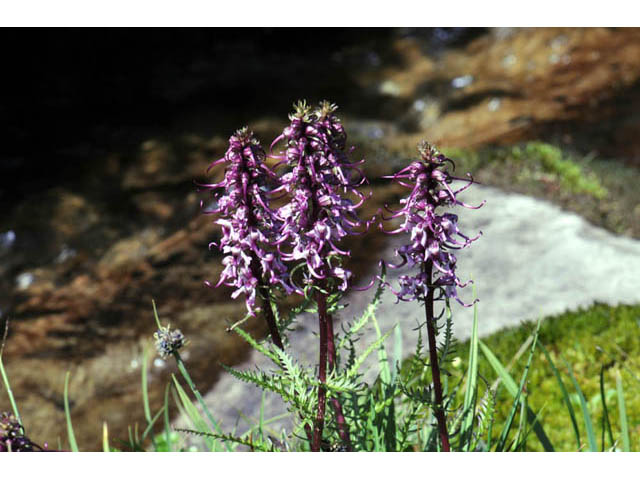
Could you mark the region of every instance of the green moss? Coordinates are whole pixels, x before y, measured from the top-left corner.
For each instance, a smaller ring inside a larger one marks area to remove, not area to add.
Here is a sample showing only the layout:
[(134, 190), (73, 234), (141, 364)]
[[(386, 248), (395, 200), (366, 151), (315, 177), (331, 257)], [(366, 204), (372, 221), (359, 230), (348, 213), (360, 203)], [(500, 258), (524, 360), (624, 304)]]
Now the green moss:
[(506, 147), (487, 148), (477, 151), (457, 148), (445, 149), (446, 154), (460, 163), (464, 170), (477, 171), (484, 168), (508, 165), (517, 168), (516, 175), (516, 180), (523, 183), (530, 181), (545, 183), (551, 185), (557, 185), (567, 193), (574, 194), (584, 194), (599, 199), (605, 198), (608, 192), (594, 173), (588, 170), (588, 159), (581, 159), (565, 152), (556, 146), (540, 141), (533, 141), (524, 144)]
[[(586, 173), (582, 165), (577, 163), (575, 157), (565, 155), (561, 149), (552, 145), (541, 142), (530, 142), (525, 145), (522, 153), (517, 153), (528, 162), (533, 162), (540, 165), (544, 173), (551, 175), (553, 179), (557, 179), (565, 188), (574, 193), (584, 193), (592, 196), (598, 199), (602, 199), (607, 195), (607, 191), (593, 173)], [(514, 147), (514, 150), (519, 149), (519, 147)]]
[[(605, 367), (604, 381), (605, 395), (615, 439), (620, 447), (621, 440), (614, 370), (619, 368), (622, 374), (630, 433), (632, 450), (640, 451), (640, 305), (612, 307), (599, 303), (590, 308), (543, 319), (539, 340), (547, 349), (560, 372), (573, 404), (581, 434), (581, 443), (586, 446), (586, 434), (577, 394), (572, 385), (562, 358), (570, 364), (588, 403), (597, 438), (600, 445), (603, 408), (600, 393), (599, 377), (601, 368)], [(542, 425), (558, 451), (576, 451), (577, 446), (570, 418), (559, 385), (543, 352), (538, 348), (529, 377), (527, 388), (529, 405), (536, 412), (541, 411)], [(504, 365), (508, 365), (521, 346), (533, 332), (535, 325), (530, 322), (516, 328), (504, 329), (483, 340)], [(493, 430), (499, 432), (510, 408), (512, 398), (501, 388), (498, 395), (497, 423)], [(462, 360), (456, 368), (450, 368), (454, 380), (461, 379), (466, 369), (469, 342), (460, 345), (457, 352)], [(498, 378), (482, 355), (478, 372), (491, 383)], [(510, 370), (517, 382), (523, 369), (526, 355), (522, 356)], [(529, 436), (528, 450), (541, 450), (541, 446), (533, 434)], [(607, 439), (607, 450), (611, 446)]]
[(567, 210), (577, 213), (591, 223), (615, 233), (640, 238), (640, 189), (636, 188), (640, 181), (640, 169), (624, 163), (623, 159), (609, 158), (597, 158), (591, 155), (584, 156), (540, 141), (534, 141), (513, 146), (488, 147), (477, 150), (454, 148), (444, 150), (456, 163), (460, 176), (470, 171), (477, 182), (505, 190), (547, 200)]

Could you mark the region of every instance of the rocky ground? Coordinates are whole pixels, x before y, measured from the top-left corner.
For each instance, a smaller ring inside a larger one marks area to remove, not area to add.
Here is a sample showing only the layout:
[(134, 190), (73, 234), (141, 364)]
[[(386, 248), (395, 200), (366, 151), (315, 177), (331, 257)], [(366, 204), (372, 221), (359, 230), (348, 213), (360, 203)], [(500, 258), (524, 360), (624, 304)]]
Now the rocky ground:
[[(219, 363), (253, 362), (241, 340), (224, 328), (242, 316), (243, 305), (228, 301), (229, 289), (212, 291), (203, 287), (204, 280), (217, 278), (221, 268), (218, 255), (205, 247), (218, 233), (198, 210), (202, 194), (195, 192), (193, 179), (204, 179), (205, 166), (224, 152), (227, 137), (245, 122), (267, 143), (282, 129), (290, 106), (301, 90), (288, 79), (273, 99), (286, 103), (238, 109), (207, 96), (196, 106), (179, 112), (170, 126), (155, 129), (151, 124), (98, 150), (85, 143), (76, 145), (70, 161), (87, 165), (74, 180), (25, 186), (18, 197), (2, 197), (5, 214), (0, 220), (0, 318), (11, 323), (3, 357), (29, 434), (41, 442), (65, 438), (62, 392), (65, 371), (71, 370), (72, 415), (82, 449), (98, 448), (102, 421), (107, 421), (114, 437), (126, 438), (126, 427), (143, 419), (139, 377), (143, 349), (149, 347), (154, 328), (150, 300), (156, 299), (162, 319), (181, 329), (192, 341), (186, 352), (189, 369), (202, 390), (208, 390), (219, 378)], [(640, 212), (634, 192), (640, 155), (636, 108), (640, 99), (640, 33), (634, 29), (494, 29), (440, 48), (416, 30), (398, 31), (381, 42), (335, 50), (331, 61), (341, 76), (306, 84), (311, 102), (330, 93), (339, 105), (352, 142), (368, 160), (367, 172), (372, 179), (404, 166), (423, 137), (443, 147), (485, 147), (542, 138), (584, 155), (590, 152), (602, 160), (602, 171), (625, 171), (611, 180), (619, 185), (604, 199), (568, 194), (553, 179), (534, 191), (508, 182), (488, 168), (481, 182), (542, 197), (580, 213), (596, 224), (640, 238)], [(468, 261), (479, 288), (483, 334), (506, 322), (554, 312), (598, 299), (609, 301), (639, 301), (625, 290), (633, 279), (625, 277), (638, 254), (634, 241), (611, 236), (548, 204), (494, 190), (478, 189), (490, 203), (475, 216), (488, 224), (468, 224), (485, 230), (485, 236), (460, 264), (463, 275)], [(386, 237), (371, 235), (354, 249), (353, 269), (363, 275), (370, 271), (371, 257), (393, 250)], [(151, 403), (157, 408), (173, 366), (155, 358), (150, 369)], [(198, 84), (168, 79), (219, 73), (206, 67), (168, 72), (166, 91), (188, 89), (190, 98), (198, 98)], [(398, 198), (399, 191), (374, 180), (368, 213)], [(616, 216), (580, 212), (580, 205), (593, 205), (592, 213), (604, 205)], [(300, 64), (280, 65), (279, 75), (289, 76)], [(590, 283), (595, 273), (608, 280), (604, 286)], [(261, 321), (248, 325), (257, 336), (263, 333)], [(463, 316), (458, 324), (461, 336), (468, 326)], [(225, 383), (217, 383), (214, 397)]]

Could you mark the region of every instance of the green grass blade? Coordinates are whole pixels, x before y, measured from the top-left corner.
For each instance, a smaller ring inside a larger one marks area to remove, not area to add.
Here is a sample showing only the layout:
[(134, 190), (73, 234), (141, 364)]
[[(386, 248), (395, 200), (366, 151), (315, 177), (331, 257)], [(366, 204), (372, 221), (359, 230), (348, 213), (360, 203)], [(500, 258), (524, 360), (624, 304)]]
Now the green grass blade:
[(110, 452), (109, 442), (108, 437), (108, 430), (107, 423), (103, 421), (103, 452), (107, 453)]
[[(386, 350), (383, 343), (380, 343), (378, 347), (378, 359), (380, 374), (380, 379), (385, 385), (389, 385), (391, 382), (391, 374), (388, 362)], [(372, 315), (372, 319), (378, 340), (382, 339), (382, 334), (377, 321), (375, 315)]]
[[(478, 342), (480, 349), (489, 362), (493, 369), (497, 373), (508, 392), (515, 398), (518, 393), (518, 386), (509, 373), (489, 348), (480, 339)], [(530, 408), (527, 408), (527, 420), (532, 426), (535, 433), (546, 452), (550, 452), (555, 451), (554, 447), (534, 413)]]
[(381, 425), (379, 425), (377, 413), (375, 409), (375, 398), (371, 393), (370, 398), (370, 407), (369, 414), (367, 420), (367, 424), (370, 438), (372, 438), (373, 442), (373, 452), (384, 452), (385, 450), (384, 439), (381, 435), (380, 428), (381, 430)]
[(402, 365), (403, 355), (403, 348), (402, 331), (399, 324), (397, 324), (394, 329), (394, 346), (393, 363), (391, 373), (391, 382), (395, 383), (398, 370), (399, 366)]
[(591, 417), (585, 397), (574, 375), (571, 367), (567, 361), (561, 356), (564, 363), (568, 370), (570, 378), (578, 395), (584, 420), (590, 452), (598, 452), (598, 447)]
[(510, 432), (515, 415), (519, 404), (521, 404), (520, 399), (520, 395), (517, 395), (513, 402), (506, 422), (501, 433), (497, 443), (495, 451), (498, 452), (504, 452), (509, 432)]
[(577, 445), (577, 449), (580, 449), (581, 445), (580, 433), (574, 409), (569, 396), (568, 392), (559, 372), (548, 351), (541, 341), (539, 345), (549, 363), (559, 385), (563, 396), (563, 399), (567, 407), (576, 438)]
[[(143, 441), (145, 440), (151, 431), (153, 427), (156, 422), (164, 412), (164, 408), (161, 408), (157, 413), (151, 420), (146, 428), (143, 432), (141, 439)], [(155, 442), (155, 441), (151, 442), (154, 443), (154, 447), (156, 447)], [(152, 439), (153, 441), (153, 436)]]
[[(213, 428), (218, 434), (223, 435), (222, 430), (219, 425), (215, 420), (211, 412), (190, 376), (178, 352), (174, 352), (174, 356), (181, 374), (187, 383)], [(224, 447), (228, 451), (230, 451), (225, 443)]]
[(515, 381), (499, 360), (482, 340), (478, 339), (478, 345), (483, 354), (502, 382), (509, 393), (514, 397), (518, 394), (518, 387)]
[[(148, 432), (153, 425), (149, 401), (148, 388), (148, 365), (149, 353), (146, 345), (143, 350), (141, 374), (141, 381), (143, 405), (144, 415), (147, 422), (147, 427), (144, 432)], [(155, 450), (157, 450), (154, 437), (152, 435), (151, 441)], [(143, 434), (143, 441), (146, 436), (147, 435)]]
[(360, 318), (352, 325), (347, 334), (342, 337), (337, 347), (337, 351), (341, 351), (345, 346), (348, 339), (352, 337), (361, 329), (365, 326), (376, 310), (381, 301), (382, 294), (384, 293), (385, 289), (386, 268), (383, 263), (381, 271), (380, 281), (373, 298), (371, 302), (367, 307)]
[(71, 420), (70, 413), (68, 393), (68, 388), (70, 373), (68, 370), (65, 377), (64, 392), (64, 406), (67, 429), (70, 447), (73, 452), (78, 452), (79, 450), (77, 445)]
[(625, 402), (622, 381), (621, 375), (619, 370), (616, 370), (616, 382), (619, 412), (621, 428), (623, 448), (625, 452), (631, 452), (630, 445), (629, 428), (628, 423)]
[(155, 319), (158, 330), (162, 330), (162, 327), (160, 323), (159, 318), (156, 307), (155, 301), (152, 298), (152, 304), (154, 315), (154, 319)]
[(164, 428), (166, 447), (168, 452), (172, 452), (171, 434), (169, 412), (169, 397), (170, 383), (168, 383), (165, 388), (164, 401), (163, 409), (164, 415)]
[[(477, 398), (478, 353), (478, 313), (477, 302), (474, 306), (474, 313), (470, 345), (469, 362), (467, 374), (465, 395), (463, 405), (463, 418), (461, 436), (461, 447), (463, 451), (468, 451), (471, 441), (473, 430), (473, 422), (475, 415), (475, 406)], [(475, 287), (474, 285), (473, 295), (475, 299)]]
[[(208, 425), (195, 406), (189, 398), (175, 376), (176, 375), (172, 375), (172, 378), (179, 397), (182, 404), (195, 429), (200, 432), (211, 433), (215, 433)], [(208, 447), (211, 451), (218, 451), (218, 441), (212, 441), (210, 437), (206, 437), (205, 441)]]
[[(496, 451), (504, 451), (508, 435), (510, 430), (519, 405), (523, 412), (523, 416), (524, 418), (524, 413), (528, 408), (523, 401), (520, 400), (523, 392), (525, 388), (528, 375), (532, 362), (535, 349), (537, 344), (537, 340), (540, 326), (540, 321), (539, 319), (529, 354), (513, 404), (506, 423), (497, 444)], [(523, 428), (520, 426), (517, 437), (519, 438)]]
[(0, 357), (0, 373), (2, 377), (12, 409), (13, 413), (20, 424), (23, 425), (12, 390), (10, 386), (9, 380), (7, 375), (3, 364), (1, 354)]
[(603, 453), (605, 450), (605, 430), (608, 432), (610, 444), (613, 446), (614, 442), (608, 410), (606, 402), (606, 398), (604, 386), (604, 377), (605, 365), (602, 365), (600, 373), (600, 388), (601, 400), (603, 405), (602, 428), (602, 434), (601, 443)]
[(136, 421), (134, 428), (135, 437), (136, 445), (140, 448), (142, 448), (139, 433), (139, 426), (137, 422)]
[(131, 450), (135, 451), (137, 450), (137, 446), (134, 440), (132, 430), (130, 425), (128, 425), (128, 430), (129, 444), (129, 448), (131, 448)]
[[(347, 373), (348, 377), (355, 376), (358, 372), (358, 371), (362, 364), (366, 359), (372, 352), (380, 347), (389, 336), (393, 330), (389, 330), (389, 331), (380, 337), (366, 348), (364, 352), (357, 358), (352, 366)], [(387, 372), (388, 370), (388, 363), (387, 365)]]
[(17, 406), (10, 384), (8, 377), (3, 364), (2, 356), (8, 332), (8, 319), (5, 324), (5, 327), (1, 342), (0, 343), (0, 374), (2, 378), (12, 409), (14, 415), (20, 424), (24, 426), (20, 415)]
[[(175, 351), (173, 355), (178, 367), (178, 369), (194, 395), (211, 424), (216, 431), (218, 433), (222, 435), (223, 433), (203, 399), (195, 384), (189, 374), (179, 352)], [(156, 323), (159, 329), (162, 329), (160, 322), (155, 304), (156, 303), (152, 300), (154, 315)], [(252, 338), (246, 332), (241, 332), (247, 337)], [(225, 444), (225, 449), (229, 450)]]
[(528, 405), (526, 394), (520, 403), (520, 415), (519, 424), (513, 449), (514, 451), (523, 450), (526, 444), (526, 439), (527, 433), (525, 433), (526, 427), (526, 409)]
[(264, 422), (264, 408), (266, 395), (266, 391), (264, 389), (261, 396), (260, 410), (259, 415), (258, 431), (261, 438), (262, 438), (264, 434), (263, 432)]
[(141, 375), (141, 381), (143, 402), (143, 406), (145, 418), (148, 424), (152, 421), (151, 412), (149, 404), (148, 387), (147, 375), (148, 363), (148, 351), (146, 347), (143, 350), (142, 364)]

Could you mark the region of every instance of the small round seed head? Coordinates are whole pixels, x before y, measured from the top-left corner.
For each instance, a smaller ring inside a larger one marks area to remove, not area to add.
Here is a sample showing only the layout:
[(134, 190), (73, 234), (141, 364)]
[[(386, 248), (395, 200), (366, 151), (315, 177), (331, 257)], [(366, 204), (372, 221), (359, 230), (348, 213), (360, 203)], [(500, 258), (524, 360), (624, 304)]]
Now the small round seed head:
[(165, 327), (162, 327), (154, 333), (155, 346), (158, 353), (163, 359), (175, 353), (187, 343), (185, 338), (181, 331), (177, 329), (173, 330), (170, 329), (170, 324)]

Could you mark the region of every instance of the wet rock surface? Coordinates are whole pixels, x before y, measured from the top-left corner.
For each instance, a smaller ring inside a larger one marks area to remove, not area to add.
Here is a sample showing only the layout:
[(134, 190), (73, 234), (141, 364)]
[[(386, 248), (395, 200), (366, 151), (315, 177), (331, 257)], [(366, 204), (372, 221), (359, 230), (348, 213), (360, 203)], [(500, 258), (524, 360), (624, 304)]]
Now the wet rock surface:
[(377, 88), (381, 93), (394, 98), (395, 104), (410, 107), (405, 111), (406, 123), (438, 144), (453, 146), (471, 146), (492, 143), (508, 143), (552, 134), (567, 142), (580, 141), (582, 148), (613, 148), (608, 153), (637, 159), (639, 146), (617, 141), (631, 128), (638, 99), (640, 37), (637, 29), (577, 29), (543, 28), (539, 29), (494, 29), (488, 34), (474, 40), (464, 48), (454, 50), (437, 58), (425, 54), (422, 43), (410, 36), (396, 40), (392, 47), (399, 57), (400, 67), (391, 67), (362, 78), (364, 88)]
[[(62, 397), (65, 371), (71, 371), (71, 413), (81, 449), (99, 449), (102, 420), (108, 422), (113, 438), (127, 438), (127, 426), (143, 420), (139, 376), (144, 348), (151, 348), (154, 325), (150, 300), (156, 299), (162, 321), (182, 330), (192, 343), (184, 350), (190, 373), (204, 392), (218, 380), (221, 364), (253, 363), (243, 342), (224, 328), (244, 315), (242, 302), (229, 302), (229, 289), (207, 290), (202, 282), (218, 278), (221, 257), (206, 247), (218, 234), (208, 218), (200, 214), (199, 201), (207, 198), (196, 192), (194, 182), (221, 174), (205, 175), (206, 166), (224, 152), (229, 134), (246, 123), (268, 144), (283, 127), (291, 103), (304, 95), (312, 102), (327, 96), (338, 104), (356, 154), (368, 158), (367, 174), (373, 179), (404, 166), (423, 137), (442, 146), (473, 147), (541, 138), (567, 144), (585, 153), (593, 150), (638, 166), (637, 108), (640, 97), (640, 35), (636, 29), (501, 29), (466, 33), (461, 31), (442, 41), (419, 30), (394, 30), (347, 43), (331, 42), (331, 51), (313, 50), (322, 60), (314, 64), (295, 51), (279, 55), (277, 47), (262, 49), (245, 40), (237, 45), (237, 62), (212, 63), (222, 54), (198, 49), (198, 61), (178, 63), (157, 61), (153, 79), (164, 75), (150, 95), (141, 81), (112, 107), (122, 110), (139, 95), (160, 105), (124, 128), (115, 128), (119, 117), (84, 127), (79, 119), (52, 127), (49, 136), (36, 135), (19, 122), (9, 131), (19, 140), (2, 158), (0, 237), (0, 326), (10, 320), (9, 336), (3, 356), (29, 436), (41, 444), (66, 438)], [(636, 247), (585, 226), (573, 217), (529, 199), (488, 191), (496, 201), (485, 210), (499, 214), (526, 203), (534, 216), (541, 207), (560, 233), (571, 231), (584, 247), (615, 244), (621, 259), (633, 257)], [(392, 248), (385, 236), (374, 234), (351, 242), (354, 270), (366, 279), (374, 258)], [(490, 325), (494, 318), (522, 318), (520, 311), (488, 311), (501, 306), (489, 301), (493, 293), (482, 290), (499, 283), (499, 274), (482, 281), (483, 256), (472, 272), (479, 285), (483, 325)], [(149, 381), (152, 410), (157, 410), (174, 365), (151, 356)], [(370, 186), (374, 194), (363, 215), (371, 216), (383, 203), (396, 201), (400, 191), (375, 179)], [(560, 297), (548, 305), (558, 308), (597, 299), (575, 293), (570, 281), (558, 288), (545, 284)], [(235, 391), (223, 376), (213, 393), (214, 408), (231, 421), (237, 406), (218, 396), (221, 390)], [(228, 84), (241, 75), (240, 87), (252, 92), (234, 104)], [(505, 236), (537, 225), (519, 225), (516, 217), (505, 217)], [(487, 226), (486, 235), (472, 251), (495, 255)], [(125, 89), (130, 79), (124, 77), (109, 86), (111, 95)], [(505, 269), (523, 265), (516, 248)], [(264, 334), (261, 320), (246, 325), (257, 336)], [(71, 107), (84, 100), (66, 92), (66, 104)], [(515, 240), (525, 246), (544, 230)], [(246, 78), (266, 72), (263, 82), (255, 85)], [(559, 255), (558, 245), (543, 254)], [(40, 164), (44, 174), (36, 179), (34, 172)], [(385, 301), (394, 315), (401, 310)], [(298, 338), (310, 337), (311, 325)], [(62, 95), (55, 88), (48, 99)], [(466, 259), (461, 256), (460, 267), (464, 273)], [(22, 151), (26, 143), (40, 146)], [(142, 77), (151, 73), (135, 70)], [(353, 311), (360, 309), (354, 298)]]

